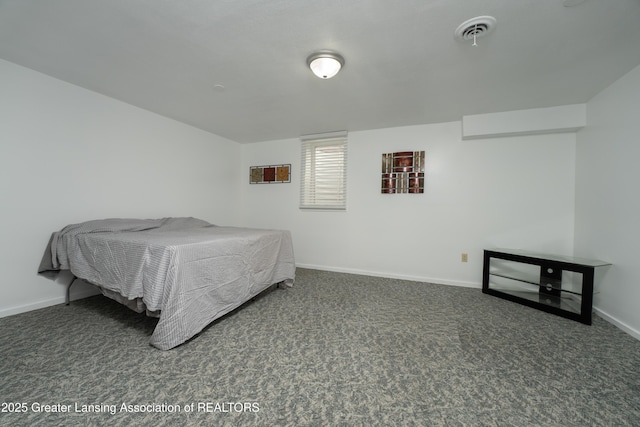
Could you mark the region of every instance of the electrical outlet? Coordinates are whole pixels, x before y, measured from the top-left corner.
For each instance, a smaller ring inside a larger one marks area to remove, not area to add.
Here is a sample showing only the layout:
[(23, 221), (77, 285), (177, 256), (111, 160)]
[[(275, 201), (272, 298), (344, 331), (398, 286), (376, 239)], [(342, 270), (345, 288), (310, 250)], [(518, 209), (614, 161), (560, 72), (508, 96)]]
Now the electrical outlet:
[(462, 253), (461, 256), (461, 262), (465, 262), (464, 263), (468, 262), (468, 254), (466, 253)]

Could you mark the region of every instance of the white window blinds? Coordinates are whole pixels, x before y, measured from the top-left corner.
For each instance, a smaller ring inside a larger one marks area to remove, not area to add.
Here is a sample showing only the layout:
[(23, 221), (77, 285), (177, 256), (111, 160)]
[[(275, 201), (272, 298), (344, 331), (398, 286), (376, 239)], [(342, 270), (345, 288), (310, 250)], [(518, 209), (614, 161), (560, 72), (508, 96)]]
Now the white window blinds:
[(347, 132), (338, 132), (334, 133), (302, 137), (301, 176), (301, 184), (300, 209), (335, 209), (342, 210), (346, 209), (346, 176), (347, 154)]

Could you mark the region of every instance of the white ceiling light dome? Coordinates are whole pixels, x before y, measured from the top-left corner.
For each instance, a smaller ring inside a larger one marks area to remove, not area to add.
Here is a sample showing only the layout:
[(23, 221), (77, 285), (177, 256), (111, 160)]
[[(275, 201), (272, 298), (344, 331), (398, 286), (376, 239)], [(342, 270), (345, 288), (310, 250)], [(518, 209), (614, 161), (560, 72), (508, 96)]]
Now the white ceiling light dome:
[(333, 52), (324, 51), (322, 52), (318, 52), (313, 54), (307, 58), (307, 64), (314, 74), (321, 79), (329, 79), (335, 76), (341, 69), (344, 65), (344, 58), (340, 55)]

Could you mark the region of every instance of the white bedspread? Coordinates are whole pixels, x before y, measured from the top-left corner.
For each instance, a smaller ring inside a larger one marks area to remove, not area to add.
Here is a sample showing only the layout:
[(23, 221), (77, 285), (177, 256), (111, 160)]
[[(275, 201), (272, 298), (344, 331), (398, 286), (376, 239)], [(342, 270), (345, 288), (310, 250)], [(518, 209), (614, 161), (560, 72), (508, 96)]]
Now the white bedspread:
[(77, 277), (121, 295), (131, 301), (141, 299), (147, 311), (160, 311), (160, 317), (151, 339), (151, 345), (164, 350), (171, 349), (194, 336), (215, 319), (231, 311), (275, 283), (283, 282), (292, 286), (295, 276), (295, 264), (291, 237), (288, 231), (215, 226), (194, 218), (166, 218), (158, 220), (138, 220), (116, 219), (92, 221), (68, 226), (51, 237), (50, 250), (53, 269), (69, 269)]

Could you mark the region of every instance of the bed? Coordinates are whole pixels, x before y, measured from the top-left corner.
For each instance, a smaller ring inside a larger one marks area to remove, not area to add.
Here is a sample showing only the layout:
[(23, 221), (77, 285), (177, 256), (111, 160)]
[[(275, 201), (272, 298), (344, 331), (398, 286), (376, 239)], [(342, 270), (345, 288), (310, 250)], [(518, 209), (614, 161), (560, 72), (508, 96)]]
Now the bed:
[(126, 305), (130, 308), (160, 318), (149, 341), (152, 345), (162, 350), (169, 350), (189, 340), (214, 320), (233, 310), (275, 284), (293, 285), (295, 277), (295, 264), (291, 236), (289, 231), (217, 226), (196, 218), (164, 218), (160, 219), (104, 219), (69, 225), (52, 234), (39, 267), (39, 273), (68, 270), (76, 277), (97, 286), (104, 295)]

